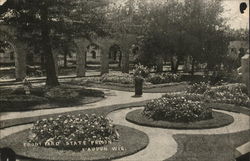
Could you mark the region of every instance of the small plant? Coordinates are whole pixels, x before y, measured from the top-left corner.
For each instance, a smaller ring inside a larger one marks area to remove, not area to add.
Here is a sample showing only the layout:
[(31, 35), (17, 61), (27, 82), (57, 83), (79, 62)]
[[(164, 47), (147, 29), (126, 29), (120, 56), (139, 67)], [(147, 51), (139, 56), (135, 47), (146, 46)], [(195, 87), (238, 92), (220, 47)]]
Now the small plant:
[(31, 130), (31, 134), (28, 140), (31, 143), (37, 143), (41, 146), (61, 149), (80, 150), (81, 148), (85, 148), (102, 146), (108, 144), (117, 139), (115, 127), (112, 125), (111, 121), (102, 116), (98, 116), (94, 114), (90, 115), (86, 114), (82, 115), (80, 114), (76, 116), (74, 115), (60, 115), (55, 118), (43, 119), (35, 122)]
[(148, 77), (149, 73), (149, 69), (146, 67), (140, 64), (138, 65), (136, 65), (134, 70), (133, 73), (135, 79), (144, 79)]

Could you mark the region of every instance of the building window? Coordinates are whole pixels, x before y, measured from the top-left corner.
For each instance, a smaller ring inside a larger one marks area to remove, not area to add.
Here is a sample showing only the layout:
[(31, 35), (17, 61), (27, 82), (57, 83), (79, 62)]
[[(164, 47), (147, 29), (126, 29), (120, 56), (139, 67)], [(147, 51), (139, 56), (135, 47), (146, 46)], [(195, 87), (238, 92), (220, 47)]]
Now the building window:
[(92, 57), (94, 59), (96, 59), (96, 52), (95, 51), (91, 51)]

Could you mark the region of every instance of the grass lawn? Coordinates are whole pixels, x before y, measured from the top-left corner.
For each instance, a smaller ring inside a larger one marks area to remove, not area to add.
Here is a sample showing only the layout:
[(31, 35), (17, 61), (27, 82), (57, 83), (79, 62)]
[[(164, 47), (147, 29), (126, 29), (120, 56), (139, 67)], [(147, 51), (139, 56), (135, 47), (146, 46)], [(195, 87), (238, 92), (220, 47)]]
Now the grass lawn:
[(235, 149), (239, 146), (249, 141), (250, 139), (250, 130), (246, 130), (248, 131), (244, 131), (236, 133), (231, 134), (215, 135), (175, 135), (174, 138), (177, 141), (178, 145), (178, 151), (174, 156), (170, 158), (165, 160), (166, 161), (232, 161), (241, 154)]
[[(102, 91), (98, 90), (87, 89), (81, 86), (77, 86), (61, 85), (48, 94), (51, 94), (47, 96), (46, 97), (46, 92), (50, 91), (49, 90), (42, 86), (43, 87), (33, 87), (31, 90), (31, 94), (29, 95), (25, 95), (24, 88), (20, 87), (13, 89), (8, 89), (4, 88), (0, 90), (1, 94), (0, 95), (0, 101), (1, 107), (0, 112), (17, 111), (25, 111), (32, 110), (45, 109), (67, 107), (82, 105), (99, 101), (103, 99), (104, 99), (104, 94)], [(76, 96), (71, 96), (72, 92)], [(59, 90), (63, 91), (62, 92), (61, 94)]]

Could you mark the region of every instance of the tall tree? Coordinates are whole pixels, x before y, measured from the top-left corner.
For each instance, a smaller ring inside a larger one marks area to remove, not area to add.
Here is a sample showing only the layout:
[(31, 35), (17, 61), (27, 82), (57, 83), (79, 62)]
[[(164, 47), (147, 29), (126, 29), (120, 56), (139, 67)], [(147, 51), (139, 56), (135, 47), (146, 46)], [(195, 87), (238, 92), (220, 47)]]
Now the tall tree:
[(77, 37), (84, 37), (89, 38), (92, 31), (101, 35), (105, 33), (103, 29), (100, 24), (104, 23), (104, 19), (101, 13), (102, 12), (101, 8), (106, 5), (107, 5), (107, 1), (88, 0), (9, 0), (1, 7), (2, 17), (5, 22), (16, 27), (19, 32), (17, 36), (20, 39), (24, 40), (33, 44), (37, 40), (35, 43), (41, 44), (41, 49), (46, 61), (46, 76), (47, 74), (46, 84), (49, 86), (55, 86), (59, 84), (56, 74), (55, 69), (54, 61), (52, 53), (52, 41), (56, 40), (60, 41), (62, 39), (59, 37), (68, 37), (72, 36)]

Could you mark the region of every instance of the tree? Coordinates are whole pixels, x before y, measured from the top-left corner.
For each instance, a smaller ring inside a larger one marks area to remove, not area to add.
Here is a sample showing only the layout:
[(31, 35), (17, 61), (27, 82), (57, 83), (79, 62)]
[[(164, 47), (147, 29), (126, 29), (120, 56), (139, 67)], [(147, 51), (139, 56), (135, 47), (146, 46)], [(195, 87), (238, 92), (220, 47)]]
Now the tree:
[(45, 59), (46, 67), (46, 73), (47, 77), (46, 81), (46, 85), (51, 86), (55, 86), (59, 84), (56, 74), (55, 70), (54, 61), (52, 53), (52, 41), (56, 40), (60, 41), (62, 37), (83, 37), (90, 38), (90, 34), (93, 32), (102, 35), (105, 33), (103, 29), (100, 24), (104, 23), (104, 19), (101, 13), (102, 11), (100, 8), (108, 4), (106, 1), (88, 0), (19, 0), (8, 0), (1, 8), (3, 18), (5, 22), (17, 28), (19, 32), (17, 36), (20, 39), (30, 42), (31, 46), (34, 42), (41, 45), (41, 52)]
[[(152, 7), (148, 16), (150, 24), (148, 30), (144, 36), (145, 37), (141, 46), (142, 50), (141, 62), (146, 61), (145, 64), (151, 63), (149, 64), (154, 64), (158, 63), (153, 59), (159, 55), (166, 59), (169, 57), (171, 61), (171, 68), (173, 73), (177, 72), (179, 62), (187, 56), (192, 56), (192, 71), (194, 70), (194, 66), (196, 62), (209, 64), (209, 66), (213, 67), (215, 63), (219, 63), (222, 61), (222, 57), (226, 54), (226, 49), (229, 41), (226, 38), (224, 30), (224, 19), (219, 16), (223, 11), (222, 3), (215, 0), (201, 1), (203, 0), (189, 0), (181, 1), (175, 0), (173, 1), (169, 1), (156, 7)], [(173, 60), (177, 57), (176, 64)], [(214, 61), (215, 58), (218, 61)]]

